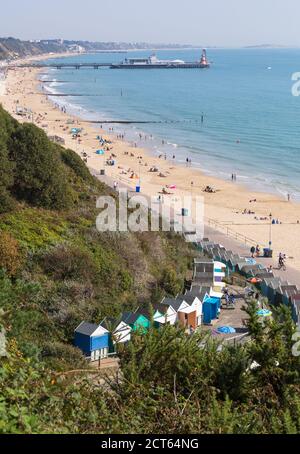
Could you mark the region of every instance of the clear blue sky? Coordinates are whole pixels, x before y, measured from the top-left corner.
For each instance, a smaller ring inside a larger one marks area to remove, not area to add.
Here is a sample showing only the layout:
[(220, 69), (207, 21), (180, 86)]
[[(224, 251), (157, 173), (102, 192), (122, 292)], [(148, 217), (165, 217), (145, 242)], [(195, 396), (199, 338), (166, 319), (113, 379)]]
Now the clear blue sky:
[(12, 36), (24, 39), (56, 38), (93, 40), (98, 41), (134, 41), (187, 43), (203, 45), (232, 46), (239, 46), (265, 43), (300, 46), (299, 20), (300, 16), (300, 0), (294, 0), (100, 0), (2, 0), (0, 10), (0, 36)]

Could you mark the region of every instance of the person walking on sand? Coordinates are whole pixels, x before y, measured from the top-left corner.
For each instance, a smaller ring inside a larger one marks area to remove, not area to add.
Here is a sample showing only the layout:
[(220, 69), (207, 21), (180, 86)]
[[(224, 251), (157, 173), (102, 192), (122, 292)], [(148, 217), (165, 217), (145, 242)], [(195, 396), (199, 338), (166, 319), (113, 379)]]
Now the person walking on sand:
[(260, 249), (259, 245), (257, 245), (255, 250), (257, 258), (258, 257), (260, 256)]
[(256, 250), (254, 246), (252, 246), (250, 250), (251, 256), (253, 258), (254, 258), (255, 250)]

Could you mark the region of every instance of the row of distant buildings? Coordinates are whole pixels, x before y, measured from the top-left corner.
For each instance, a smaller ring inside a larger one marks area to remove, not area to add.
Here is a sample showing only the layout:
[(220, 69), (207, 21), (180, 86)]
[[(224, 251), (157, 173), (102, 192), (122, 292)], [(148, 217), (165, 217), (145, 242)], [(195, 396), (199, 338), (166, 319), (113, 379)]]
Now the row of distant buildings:
[(256, 280), (256, 286), (263, 296), (267, 298), (270, 305), (277, 306), (283, 304), (290, 308), (294, 322), (299, 325), (300, 321), (300, 289), (298, 289), (297, 285), (291, 284), (287, 281), (275, 276), (272, 271), (268, 270), (263, 266), (253, 261), (240, 256), (231, 251), (229, 251), (221, 245), (208, 240), (204, 240), (197, 243), (197, 247), (207, 256), (220, 261), (226, 265), (228, 274), (235, 272), (239, 273), (247, 278)]
[(119, 344), (123, 344), (130, 341), (132, 333), (138, 331), (142, 333), (147, 331), (152, 324), (158, 329), (166, 324), (173, 325), (177, 324), (192, 332), (202, 325), (211, 325), (218, 319), (221, 308), (221, 301), (225, 284), (223, 279), (233, 273), (238, 273), (254, 283), (263, 296), (267, 297), (270, 305), (278, 305), (283, 304), (291, 308), (293, 318), (296, 324), (300, 324), (300, 291), (296, 286), (282, 280), (254, 260), (242, 257), (220, 245), (205, 239), (194, 243), (197, 249), (204, 253), (205, 258), (198, 258), (194, 260), (194, 269), (192, 283), (185, 293), (172, 298), (166, 297), (158, 304), (153, 305), (153, 314), (144, 309), (138, 309), (134, 312), (125, 312), (117, 319), (105, 319), (99, 325), (83, 322), (75, 329), (74, 343), (92, 362), (107, 357), (111, 353), (117, 353)]
[(222, 291), (226, 274), (226, 266), (220, 262), (205, 258), (194, 260), (194, 270), (192, 284), (184, 293), (173, 298), (167, 297), (163, 298), (161, 302), (152, 306), (152, 313), (146, 309), (138, 309), (134, 312), (125, 312), (117, 319), (105, 319), (99, 324), (88, 323), (83, 320), (75, 330), (74, 344), (82, 351), (84, 355), (92, 361), (96, 361), (118, 352), (118, 345), (129, 342), (133, 332), (146, 333), (152, 324), (158, 329), (166, 324), (182, 326), (191, 333), (204, 324), (208, 325), (218, 318), (221, 308)]

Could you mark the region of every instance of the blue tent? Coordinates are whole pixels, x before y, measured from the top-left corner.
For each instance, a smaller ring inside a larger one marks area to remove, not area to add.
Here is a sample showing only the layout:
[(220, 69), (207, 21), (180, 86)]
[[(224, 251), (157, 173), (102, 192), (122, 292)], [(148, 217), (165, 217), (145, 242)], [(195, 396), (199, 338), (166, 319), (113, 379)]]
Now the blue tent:
[(222, 326), (217, 329), (218, 332), (224, 334), (231, 334), (236, 333), (236, 331), (233, 327), (229, 326)]
[(96, 152), (97, 155), (103, 155), (104, 154), (104, 150), (102, 149), (98, 150)]

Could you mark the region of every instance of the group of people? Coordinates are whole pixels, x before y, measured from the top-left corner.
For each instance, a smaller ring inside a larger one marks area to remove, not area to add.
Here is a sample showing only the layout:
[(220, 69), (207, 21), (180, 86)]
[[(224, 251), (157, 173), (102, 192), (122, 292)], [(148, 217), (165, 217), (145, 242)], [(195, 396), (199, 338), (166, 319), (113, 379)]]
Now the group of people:
[(229, 306), (230, 306), (234, 307), (235, 303), (235, 297), (233, 293), (229, 293), (229, 291), (228, 287), (225, 287), (224, 290), (224, 296), (227, 308)]
[(286, 254), (284, 254), (280, 252), (279, 254), (278, 263), (278, 269), (280, 270), (285, 268)]
[(259, 257), (260, 255), (260, 247), (257, 243), (256, 247), (252, 246), (250, 250), (251, 256), (253, 258), (255, 257), (253, 256)]
[[(280, 252), (278, 258), (278, 270), (285, 269), (286, 255), (286, 254)], [(260, 256), (260, 248), (258, 244), (256, 247), (252, 246), (250, 250), (251, 254), (251, 257), (254, 258), (255, 256), (258, 257)], [(267, 267), (267, 271), (270, 273), (274, 272), (273, 271), (273, 266), (271, 265)]]
[(206, 186), (203, 190), (203, 192), (210, 193), (216, 193), (216, 190), (214, 189), (210, 186)]

